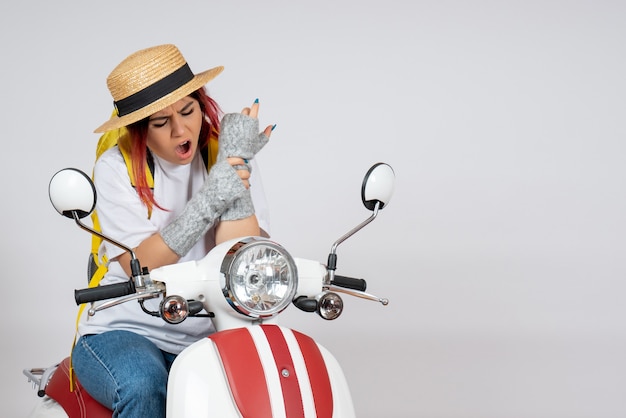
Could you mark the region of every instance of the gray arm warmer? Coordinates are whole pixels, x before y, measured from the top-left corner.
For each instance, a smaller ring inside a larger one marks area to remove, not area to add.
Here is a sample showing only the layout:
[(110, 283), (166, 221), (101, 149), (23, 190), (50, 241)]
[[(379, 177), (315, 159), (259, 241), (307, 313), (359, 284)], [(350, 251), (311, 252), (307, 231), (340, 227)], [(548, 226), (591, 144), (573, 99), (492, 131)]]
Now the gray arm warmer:
[(182, 213), (171, 223), (162, 229), (160, 233), (165, 243), (179, 256), (184, 256), (220, 217), (226, 208), (243, 195), (249, 192), (245, 187), (236, 172), (226, 160), (217, 161), (210, 171), (207, 179), (201, 188), (186, 205)]
[(258, 131), (258, 120), (242, 114), (226, 114), (222, 120), (219, 141), (219, 149), (216, 162), (211, 168), (208, 176), (202, 187), (190, 200), (181, 214), (171, 223), (161, 230), (160, 234), (166, 244), (179, 256), (184, 256), (220, 217), (224, 220), (234, 220), (243, 219), (254, 214), (254, 208), (249, 190), (244, 185), (233, 167), (226, 161), (226, 157), (238, 157), (250, 160), (268, 141), (268, 137)]

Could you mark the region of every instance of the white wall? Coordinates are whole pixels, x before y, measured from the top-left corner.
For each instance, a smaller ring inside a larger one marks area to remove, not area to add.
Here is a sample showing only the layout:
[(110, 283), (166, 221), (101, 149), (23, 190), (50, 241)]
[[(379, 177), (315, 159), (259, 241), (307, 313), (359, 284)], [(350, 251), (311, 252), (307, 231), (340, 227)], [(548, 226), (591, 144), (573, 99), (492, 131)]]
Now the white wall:
[(195, 72), (223, 64), (227, 70), (208, 87), (226, 111), (236, 111), (260, 97), (262, 124), (277, 123), (271, 142), (258, 157), (272, 208), (273, 235), (296, 255), (324, 261), (333, 241), (369, 215), (360, 204), (360, 180), (371, 163), (387, 161), (397, 173), (396, 195), (377, 221), (339, 247), (339, 273), (367, 278), (371, 292), (391, 299), (389, 307), (349, 298), (344, 316), (332, 323), (291, 310), (285, 322), (315, 336), (340, 358), (350, 382), (359, 417), (569, 417), (625, 417), (626, 372), (626, 264), (625, 73), (626, 3), (618, 1), (343, 1), (287, 2), (41, 1), (1, 3), (0, 9), (2, 101), (0, 114), (4, 146), (0, 159), (4, 197), (1, 212), (3, 283), (3, 416), (23, 417), (35, 402), (35, 394), (21, 373), (23, 368), (50, 365), (69, 353), (74, 327), (73, 289), (84, 286), (89, 236), (55, 213), (47, 198), (48, 179), (66, 165), (90, 171), (97, 137), (91, 131), (109, 116), (112, 103), (104, 80), (116, 63), (135, 50), (160, 43), (177, 43)]

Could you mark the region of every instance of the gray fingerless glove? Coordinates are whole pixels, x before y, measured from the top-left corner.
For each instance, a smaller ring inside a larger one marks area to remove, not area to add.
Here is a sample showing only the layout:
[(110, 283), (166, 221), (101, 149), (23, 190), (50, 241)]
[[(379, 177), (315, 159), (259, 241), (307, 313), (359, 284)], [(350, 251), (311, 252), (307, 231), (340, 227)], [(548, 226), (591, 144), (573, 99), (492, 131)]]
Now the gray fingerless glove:
[(184, 256), (220, 217), (225, 210), (235, 201), (247, 193), (249, 196), (249, 191), (245, 187), (236, 172), (226, 160), (218, 160), (212, 167), (205, 182), (201, 188), (189, 201), (180, 215), (171, 223), (161, 230), (160, 234), (166, 244), (179, 256)]
[[(231, 113), (225, 115), (222, 119), (220, 131), (219, 142), (220, 149), (217, 158), (225, 157), (239, 157), (250, 161), (263, 147), (270, 140), (263, 132), (259, 133), (259, 124), (258, 119), (239, 113)], [(220, 219), (226, 221), (243, 219), (252, 215), (255, 213), (254, 207), (249, 189), (244, 194), (233, 202), (224, 212)], [(247, 163), (244, 168), (250, 170), (250, 166)]]
[(222, 118), (220, 130), (218, 159), (230, 157), (239, 157), (250, 161), (263, 147), (269, 140), (269, 139), (263, 132), (259, 133), (259, 124), (258, 119), (239, 113), (228, 113)]

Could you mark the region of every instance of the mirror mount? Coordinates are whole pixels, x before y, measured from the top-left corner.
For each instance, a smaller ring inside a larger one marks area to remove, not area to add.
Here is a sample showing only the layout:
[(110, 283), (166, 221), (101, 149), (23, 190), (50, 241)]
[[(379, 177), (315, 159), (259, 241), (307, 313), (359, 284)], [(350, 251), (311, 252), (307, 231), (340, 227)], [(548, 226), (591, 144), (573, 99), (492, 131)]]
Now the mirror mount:
[(337, 256), (336, 251), (338, 246), (343, 242), (352, 236), (371, 222), (375, 219), (378, 214), (379, 210), (380, 202), (377, 202), (374, 207), (372, 215), (364, 221), (345, 234), (336, 241), (332, 245), (330, 253), (328, 257), (327, 268), (329, 273), (328, 282), (326, 284), (330, 285), (334, 279), (334, 275), (336, 268), (337, 260)]
[(140, 263), (135, 254), (133, 250), (129, 247), (111, 238), (106, 236), (81, 222), (80, 220), (81, 216), (77, 211), (71, 211), (71, 214), (77, 225), (82, 229), (126, 251), (130, 254), (131, 259), (130, 264), (131, 269), (132, 277), (140, 277), (142, 273)]

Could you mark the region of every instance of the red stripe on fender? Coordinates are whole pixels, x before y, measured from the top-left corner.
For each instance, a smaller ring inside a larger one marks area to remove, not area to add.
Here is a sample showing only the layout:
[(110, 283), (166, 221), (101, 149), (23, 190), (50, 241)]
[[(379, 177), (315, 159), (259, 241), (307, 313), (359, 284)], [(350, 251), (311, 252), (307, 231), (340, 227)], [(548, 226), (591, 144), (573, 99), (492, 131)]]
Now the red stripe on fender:
[(333, 414), (333, 399), (331, 386), (325, 362), (317, 344), (311, 337), (296, 331), (292, 331), (297, 340), (304, 358), (308, 373), (316, 409), (317, 418), (331, 418)]
[(272, 412), (269, 395), (264, 372), (255, 344), (248, 330), (244, 328), (222, 331), (208, 337), (216, 344), (225, 372), (227, 376), (232, 394), (238, 408), (243, 417), (250, 418), (266, 418), (272, 416)]
[[(278, 372), (281, 375), (280, 380), (283, 394), (286, 416), (290, 418), (304, 418), (304, 411), (298, 379), (289, 349), (281, 330), (277, 325), (261, 325), (270, 345), (274, 358)], [(288, 376), (283, 375), (283, 371), (288, 372)]]

